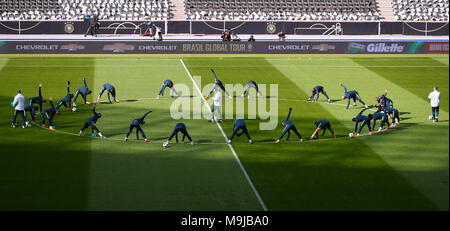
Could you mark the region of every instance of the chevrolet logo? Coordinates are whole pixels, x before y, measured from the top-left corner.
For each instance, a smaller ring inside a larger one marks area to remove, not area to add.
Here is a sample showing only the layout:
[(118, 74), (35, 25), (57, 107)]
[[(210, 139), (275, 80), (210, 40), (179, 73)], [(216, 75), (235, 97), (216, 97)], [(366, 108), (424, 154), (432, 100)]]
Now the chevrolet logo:
[(84, 45), (74, 44), (70, 44), (66, 45), (62, 45), (61, 48), (62, 49), (67, 49), (69, 51), (76, 51), (80, 49), (85, 49), (85, 46)]
[(335, 46), (330, 45), (326, 44), (322, 44), (318, 45), (313, 45), (312, 48), (313, 50), (326, 51), (331, 50), (329, 49), (334, 50), (335, 48)]
[(136, 47), (132, 45), (128, 45), (123, 43), (115, 43), (111, 45), (105, 45), (103, 49), (103, 50), (107, 51), (120, 52), (124, 52), (125, 50), (130, 51), (134, 50), (135, 48)]

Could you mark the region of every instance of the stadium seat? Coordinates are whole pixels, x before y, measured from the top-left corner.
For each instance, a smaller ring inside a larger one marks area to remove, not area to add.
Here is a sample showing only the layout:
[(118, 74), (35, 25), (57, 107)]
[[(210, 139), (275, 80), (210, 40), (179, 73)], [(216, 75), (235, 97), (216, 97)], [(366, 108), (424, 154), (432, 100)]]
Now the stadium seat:
[[(315, 20), (352, 21), (372, 21), (381, 19), (378, 0), (184, 0), (185, 18), (189, 20), (298, 20), (306, 21)], [(164, 20), (171, 19), (171, 12), (173, 5), (169, 0), (0, 0), (0, 20), (82, 20), (85, 14), (97, 14), (101, 20), (147, 20), (151, 19)], [(449, 0), (391, 0), (395, 20), (403, 20), (420, 21), (449, 21)]]
[(152, 18), (157, 18), (160, 20), (165, 20), (169, 19), (170, 13), (170, 4), (169, 0), (0, 0), (0, 20), (82, 20), (85, 14), (98, 14), (100, 19), (117, 20), (117, 19), (126, 20), (146, 20)]
[(380, 19), (380, 15), (376, 0), (231, 0), (227, 1), (219, 0), (185, 0), (185, 8), (186, 18), (196, 20), (283, 20), (376, 20)]
[(449, 0), (392, 0), (392, 6), (396, 20), (426, 21), (449, 21)]

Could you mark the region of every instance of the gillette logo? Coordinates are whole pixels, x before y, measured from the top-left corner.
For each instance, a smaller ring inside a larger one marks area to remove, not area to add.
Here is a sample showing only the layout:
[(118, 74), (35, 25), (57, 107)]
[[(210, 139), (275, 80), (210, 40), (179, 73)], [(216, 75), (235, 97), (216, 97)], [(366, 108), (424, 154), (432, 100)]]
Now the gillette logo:
[(390, 45), (386, 45), (386, 43), (378, 43), (376, 44), (372, 43), (367, 46), (367, 52), (372, 53), (403, 53), (404, 51), (405, 46), (400, 45), (396, 43), (394, 43)]

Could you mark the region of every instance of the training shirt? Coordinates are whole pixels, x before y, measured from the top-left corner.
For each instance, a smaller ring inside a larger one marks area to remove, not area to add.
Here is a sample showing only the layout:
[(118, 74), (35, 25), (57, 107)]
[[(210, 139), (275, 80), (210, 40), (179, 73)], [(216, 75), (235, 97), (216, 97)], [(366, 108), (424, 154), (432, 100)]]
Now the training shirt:
[(440, 91), (439, 93), (436, 89), (435, 91), (431, 92), (428, 97), (430, 99), (430, 103), (432, 107), (438, 107), (440, 104)]
[(22, 94), (18, 93), (15, 97), (13, 103), (14, 108), (15, 106), (15, 110), (19, 110), (23, 111), (25, 107), (25, 98)]
[(317, 92), (319, 92), (323, 91), (323, 87), (321, 86), (317, 86), (313, 89)]
[(213, 98), (214, 102), (214, 106), (219, 107), (223, 106), (222, 105), (222, 94), (220, 90), (217, 90)]

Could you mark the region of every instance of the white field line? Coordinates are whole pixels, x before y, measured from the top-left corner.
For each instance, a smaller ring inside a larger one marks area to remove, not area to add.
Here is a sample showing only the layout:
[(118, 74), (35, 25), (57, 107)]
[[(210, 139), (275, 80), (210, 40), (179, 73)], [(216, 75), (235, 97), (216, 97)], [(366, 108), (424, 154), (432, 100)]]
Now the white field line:
[[(51, 132), (54, 132), (69, 135), (75, 136), (79, 136), (78, 134), (64, 131), (60, 130), (55, 130)], [(201, 143), (195, 143), (193, 144), (210, 145), (214, 145), (227, 144), (218, 142), (217, 143), (211, 142), (203, 142)], [(124, 139), (114, 138), (106, 137), (105, 140), (109, 140), (125, 142)], [(98, 136), (92, 137), (94, 136), (88, 136), (84, 135), (80, 137), (99, 139), (103, 139)], [(145, 141), (141, 139), (139, 140), (130, 139), (126, 142), (145, 142)], [(150, 138), (150, 143), (160, 143), (160, 144), (164, 143), (164, 140), (153, 141), (152, 142)], [(39, 124), (35, 123), (35, 125), (39, 127), (50, 131), (48, 128), (44, 128)], [(186, 144), (190, 144), (188, 141)]]
[[(178, 65), (165, 64), (161, 65), (153, 65), (143, 64), (141, 65), (5, 65), (6, 68), (89, 68), (93, 67), (98, 68), (136, 68), (159, 67), (174, 67)], [(450, 67), (447, 65), (387, 65), (326, 65), (316, 64), (318, 65), (285, 65), (281, 64), (276, 66), (287, 67), (292, 67), (315, 68), (319, 67), (322, 68), (448, 68)], [(214, 67), (221, 68), (274, 68), (270, 65), (218, 65)], [(210, 66), (204, 65), (194, 65), (191, 67), (199, 67), (210, 68)]]
[[(330, 103), (329, 103), (325, 101), (319, 101), (316, 103), (322, 104), (347, 107), (345, 106), (348, 106), (346, 104)], [(302, 102), (309, 103), (313, 103), (306, 100), (296, 99), (284, 99), (280, 98), (279, 100), (285, 101)], [(136, 99), (126, 99), (121, 101), (130, 101), (137, 100), (135, 101), (150, 100), (159, 100), (156, 98), (140, 98)], [(180, 96), (180, 98), (194, 98), (197, 96), (191, 96), (193, 97), (187, 96)], [(162, 97), (159, 99), (170, 99), (167, 97)], [(374, 109), (369, 109), (367, 110), (374, 111), (378, 111)], [(101, 103), (106, 103), (109, 101), (101, 101)], [(242, 98), (244, 97), (238, 96), (235, 97), (238, 98)], [(350, 105), (349, 108), (351, 108), (354, 106)], [(210, 106), (207, 103), (208, 107)]]
[[(158, 100), (157, 98), (138, 98), (136, 99), (121, 99), (121, 101), (134, 101), (153, 100)], [(319, 101), (316, 103), (322, 104), (347, 107), (345, 106), (348, 106), (346, 104), (330, 103), (326, 102), (328, 101)], [(311, 102), (306, 100), (298, 99), (284, 99), (280, 98), (279, 100), (286, 101), (300, 102), (309, 103), (313, 103)], [(185, 98), (187, 99), (194, 98), (197, 96), (180, 96), (180, 98)], [(161, 96), (159, 100), (166, 100), (171, 99), (168, 97)], [(110, 101), (102, 100), (104, 101), (100, 101), (100, 103), (107, 103)], [(367, 110), (374, 111), (378, 111), (374, 109), (369, 109)], [(235, 97), (238, 98), (242, 98), (244, 97), (238, 96)], [(349, 108), (351, 108), (354, 106), (350, 105)], [(207, 106), (209, 107), (208, 103)]]
[[(89, 60), (94, 58), (98, 60), (158, 60), (165, 61), (176, 60), (180, 57), (168, 58), (163, 58), (141, 57), (125, 57), (127, 58), (119, 57), (71, 57), (70, 58), (71, 54), (67, 54), (67, 56), (62, 55), (62, 54), (56, 57), (48, 56), (25, 58), (16, 58), (12, 57), (12, 59), (17, 60), (62, 60), (66, 59), (83, 60)], [(254, 60), (255, 57), (270, 57), (264, 60), (275, 61), (292, 61), (299, 60), (322, 61), (340, 61), (344, 60), (348, 58), (344, 56), (340, 58), (323, 57), (319, 57), (311, 56), (303, 54), (298, 54), (298, 56), (286, 57), (271, 57), (268, 55), (261, 54), (254, 57), (240, 57), (239, 60)], [(236, 54), (232, 55), (224, 56), (215, 56), (207, 58), (201, 58), (199, 57), (195, 60), (205, 60), (229, 58), (238, 57), (242, 55)], [(411, 61), (411, 57), (395, 57), (395, 61)], [(392, 58), (375, 57), (377, 60), (392, 61)], [(413, 56), (413, 60), (429, 60), (429, 57), (422, 57), (414, 58)], [(448, 60), (448, 57), (433, 57), (433, 59), (439, 59)], [(0, 58), (0, 60), (8, 60), (11, 58)], [(352, 58), (351, 55), (349, 58)]]
[[(245, 176), (245, 177), (250, 185), (258, 200), (264, 211), (268, 211), (268, 210), (265, 204), (259, 194), (257, 190), (251, 180), (242, 164), (237, 155), (234, 149), (231, 144), (227, 144), (230, 149), (232, 152), (237, 162)], [(206, 100), (202, 97), (202, 93), (197, 84), (190, 73), (183, 61), (181, 58), (180, 61), (187, 73), (189, 77), (192, 81), (196, 89), (202, 98), (209, 111), (211, 112), (211, 109), (208, 104)], [(216, 120), (216, 123), (224, 138), (226, 143), (228, 141), (228, 137), (227, 137), (219, 123)]]
[[(315, 142), (326, 141), (331, 141), (336, 140), (347, 139), (350, 137), (343, 136), (342, 137), (332, 138), (323, 138), (311, 140), (306, 139), (303, 143)], [(226, 145), (229, 143), (225, 142), (194, 142), (195, 145), (199, 144), (200, 145)], [(78, 134), (60, 130), (54, 130), (53, 132), (68, 135), (75, 136), (79, 136)], [(268, 141), (254, 142), (254, 144), (269, 144), (280, 145), (275, 143), (275, 138), (274, 141)], [(103, 138), (106, 140), (125, 142), (124, 139), (114, 138), (106, 137), (108, 138)], [(80, 136), (84, 138), (103, 139), (101, 138), (97, 136), (94, 137), (86, 135)], [(126, 142), (139, 142), (144, 143), (144, 140), (141, 139), (139, 140), (130, 139)], [(150, 144), (152, 143), (156, 143), (161, 144), (164, 142), (163, 140), (153, 141), (152, 142), (150, 138)], [(291, 140), (292, 141), (283, 141), (280, 143), (300, 143), (299, 141), (295, 141)], [(51, 131), (47, 128), (45, 128), (41, 127), (41, 124), (34, 123), (35, 126), (46, 130)], [(245, 144), (250, 145), (248, 142), (233, 142), (233, 144)], [(360, 134), (361, 137), (370, 135), (367, 133), (363, 133), (365, 134)], [(388, 131), (387, 130), (387, 129), (382, 130), (382, 132)], [(189, 142), (185, 143), (189, 145)]]
[[(349, 138), (347, 137), (339, 137), (337, 138), (325, 138), (310, 140), (305, 140), (304, 143), (313, 142), (325, 141), (329, 141), (342, 139)], [(149, 98), (127, 99), (121, 99), (121, 101), (127, 101), (134, 100), (138, 101), (147, 100), (168, 100), (168, 97), (161, 97), (160, 99), (154, 98)], [(194, 144), (209, 145), (227, 145), (227, 142), (194, 142)], [(78, 134), (64, 131), (60, 130), (56, 130), (53, 132), (74, 136), (78, 136)], [(320, 101), (317, 103), (329, 105), (341, 106), (345, 107), (347, 105), (343, 104), (329, 103), (324, 101), (322, 102)], [(299, 102), (312, 103), (305, 100), (293, 99), (280, 99), (278, 100), (289, 101)], [(275, 144), (274, 141), (264, 141), (260, 142), (256, 141), (253, 143), (258, 144)], [(115, 138), (111, 138), (107, 137), (106, 140), (123, 141), (123, 139)], [(129, 142), (145, 142), (142, 140), (137, 140), (129, 139)], [(297, 141), (285, 141), (281, 143), (300, 143)], [(233, 144), (250, 144), (246, 142), (240, 142), (233, 142)], [(161, 143), (165, 142), (161, 140), (159, 141), (152, 141), (149, 143)], [(101, 137), (83, 136), (89, 138), (99, 138)], [(104, 100), (99, 103), (106, 103), (109, 101)], [(361, 134), (361, 136), (365, 136), (370, 135), (367, 133), (365, 134)], [(35, 125), (40, 127), (40, 124), (35, 123)], [(369, 109), (367, 110), (377, 111), (373, 109)], [(48, 131), (50, 129), (44, 128)], [(209, 109), (209, 105), (207, 104), (207, 105)], [(387, 130), (385, 129), (383, 132)], [(220, 125), (219, 126), (221, 129)]]
[[(347, 107), (347, 104), (327, 103), (329, 102), (323, 101), (323, 102), (320, 101), (316, 103), (323, 104), (339, 106)], [(287, 101), (304, 102), (309, 103), (313, 103), (311, 102), (306, 101), (308, 100), (292, 99), (280, 99), (278, 100)], [(372, 109), (368, 109), (368, 110), (376, 112), (378, 110)], [(354, 106), (350, 105), (349, 108), (350, 108)]]

